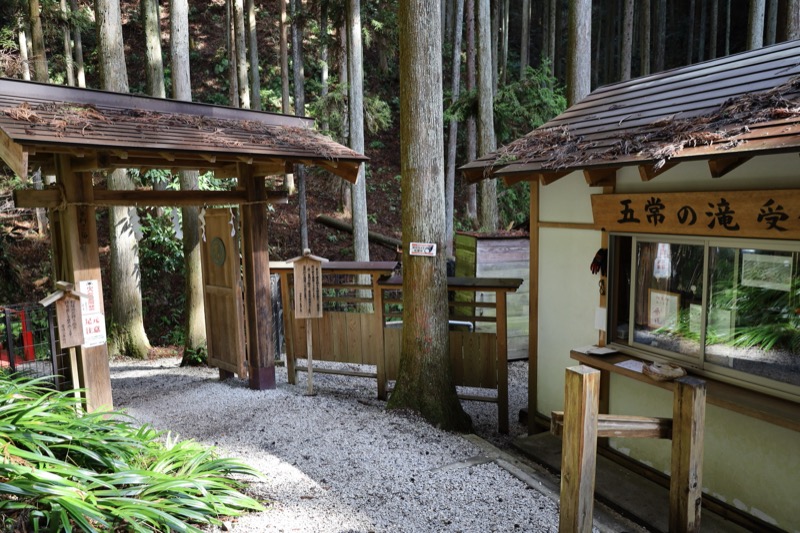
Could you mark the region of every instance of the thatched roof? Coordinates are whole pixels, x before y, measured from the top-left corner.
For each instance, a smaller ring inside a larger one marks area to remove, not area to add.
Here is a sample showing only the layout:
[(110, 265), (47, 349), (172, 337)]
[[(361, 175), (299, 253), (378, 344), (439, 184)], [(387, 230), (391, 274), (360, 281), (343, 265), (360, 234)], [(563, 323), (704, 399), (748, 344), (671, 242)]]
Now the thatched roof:
[(772, 46), (701, 63), (599, 88), (577, 104), (536, 130), (489, 155), (461, 167), (464, 174), (473, 182), (493, 175), (512, 181), (539, 178), (546, 184), (576, 170), (584, 170), (590, 183), (599, 184), (614, 175), (619, 166), (638, 165), (643, 179), (649, 179), (677, 163), (688, 160), (708, 160), (712, 175), (720, 176), (755, 155), (784, 152), (800, 152), (800, 41), (791, 41)]
[(53, 154), (62, 153), (72, 154), (98, 169), (135, 167), (189, 169), (213, 169), (224, 174), (235, 172), (236, 164), (252, 165), (255, 175), (281, 174), (287, 164), (303, 163), (321, 166), (351, 181), (355, 180), (359, 166), (365, 157), (313, 130), (313, 121), (290, 116), (217, 106), (19, 81), (11, 79), (0, 79), (0, 157), (18, 174), (25, 176), (29, 166), (52, 166)]

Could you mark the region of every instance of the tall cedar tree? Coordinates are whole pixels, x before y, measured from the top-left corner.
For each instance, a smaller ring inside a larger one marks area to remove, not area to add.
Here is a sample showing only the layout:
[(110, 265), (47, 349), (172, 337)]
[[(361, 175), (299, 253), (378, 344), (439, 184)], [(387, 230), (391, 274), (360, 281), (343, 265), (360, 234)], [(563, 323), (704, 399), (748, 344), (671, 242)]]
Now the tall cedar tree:
[[(442, 252), (445, 240), (444, 175), (441, 40), (441, 26), (438, 0), (400, 0), (399, 8), (400, 52), (400, 139), (402, 183), (403, 267), (403, 324), (402, 349), (398, 379), (387, 407), (416, 411), (433, 424), (449, 430), (468, 431), (472, 423), (458, 399), (449, 361), (447, 283), (445, 256)], [(410, 256), (408, 246), (413, 241), (437, 244), (439, 252), (433, 257)]]

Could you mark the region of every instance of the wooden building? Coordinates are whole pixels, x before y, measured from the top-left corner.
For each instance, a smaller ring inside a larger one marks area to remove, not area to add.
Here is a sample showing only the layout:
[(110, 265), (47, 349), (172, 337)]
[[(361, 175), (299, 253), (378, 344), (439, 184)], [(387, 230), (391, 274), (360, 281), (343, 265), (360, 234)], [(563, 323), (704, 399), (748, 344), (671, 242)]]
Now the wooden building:
[[(231, 323), (207, 318), (209, 345), (237, 348), (229, 368), (247, 373), (252, 388), (262, 389), (275, 387), (274, 355), (271, 340), (267, 205), (271, 202), (286, 201), (286, 194), (267, 191), (265, 176), (284, 174), (295, 163), (318, 166), (354, 183), (359, 166), (367, 158), (313, 131), (311, 120), (262, 112), (5, 79), (0, 79), (0, 159), (23, 179), (40, 167), (45, 175), (55, 175), (55, 186), (42, 190), (19, 190), (14, 194), (17, 207), (50, 207), (56, 277), (69, 282), (95, 281), (102, 288), (95, 219), (97, 206), (241, 206), (242, 265), (238, 264), (239, 253), (226, 253), (222, 240), (205, 253), (218, 267), (235, 276), (235, 281), (219, 273), (220, 285), (206, 286), (206, 303), (210, 293), (217, 297), (208, 313), (220, 317), (241, 316)], [(236, 187), (228, 191), (108, 190), (97, 185), (96, 173), (119, 168), (213, 170), (217, 177), (236, 178)], [(103, 344), (78, 348), (74, 372), (86, 394), (88, 409), (112, 406), (107, 347)], [(239, 272), (244, 271), (244, 312), (235, 313), (225, 307), (241, 304)], [(98, 299), (102, 316), (102, 294)]]
[[(551, 412), (564, 409), (565, 368), (581, 363), (601, 369), (601, 409), (607, 413), (667, 417), (672, 413), (672, 382), (655, 382), (641, 372), (643, 363), (656, 361), (681, 367), (707, 381), (705, 456), (702, 472), (703, 506), (712, 506), (754, 531), (800, 531), (800, 517), (795, 503), (800, 488), (800, 286), (800, 41), (793, 41), (602, 87), (532, 133), (461, 169), (474, 182), (490, 175), (510, 182), (531, 181), (530, 340), (529, 419), (531, 434), (548, 421)], [(611, 438), (606, 451), (621, 458), (632, 459), (657, 479), (670, 471), (670, 446), (660, 440)], [(608, 346), (607, 355), (591, 354), (590, 345)], [(603, 268), (595, 275), (589, 267), (597, 255)]]

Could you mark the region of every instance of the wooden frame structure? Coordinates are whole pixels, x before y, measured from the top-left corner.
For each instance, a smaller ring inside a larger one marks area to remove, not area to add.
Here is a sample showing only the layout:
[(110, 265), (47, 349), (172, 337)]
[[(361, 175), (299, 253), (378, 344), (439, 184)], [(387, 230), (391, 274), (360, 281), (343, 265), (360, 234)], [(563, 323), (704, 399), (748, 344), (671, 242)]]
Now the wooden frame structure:
[[(306, 328), (311, 327), (314, 360), (341, 364), (334, 368), (313, 367), (313, 372), (338, 374), (377, 379), (377, 397), (384, 400), (388, 398), (390, 382), (397, 379), (401, 349), (402, 329), (391, 324), (400, 324), (402, 279), (390, 276), (396, 266), (396, 262), (323, 262), (323, 301), (328, 308), (320, 319), (306, 320), (295, 318), (293, 310), (287, 305), (284, 310), (288, 380), (295, 385), (297, 371), (308, 371), (308, 366), (297, 365), (297, 359), (306, 359)], [(459, 394), (461, 400), (494, 402), (498, 404), (498, 428), (506, 434), (509, 429), (506, 308), (506, 295), (520, 287), (522, 280), (508, 278), (498, 279), (452, 277), (448, 279), (448, 291), (488, 294), (487, 301), (451, 301), (450, 355), (456, 386), (496, 391), (492, 394)], [(286, 263), (272, 262), (271, 271), (280, 275), (282, 300), (292, 302), (293, 282), (292, 266)], [(374, 366), (375, 370), (353, 369), (352, 365)], [(466, 311), (456, 314), (455, 308)]]
[[(311, 120), (269, 113), (5, 79), (0, 79), (0, 159), (25, 181), (31, 168), (40, 167), (44, 173), (56, 175), (56, 187), (42, 191), (24, 190), (14, 192), (16, 207), (47, 207), (52, 208), (54, 257), (58, 260), (59, 279), (75, 283), (84, 280), (101, 280), (95, 213), (96, 207), (116, 205), (202, 206), (239, 204), (242, 208), (242, 234), (249, 377), (251, 389), (275, 388), (274, 354), (271, 339), (269, 268), (266, 204), (286, 200), (285, 195), (267, 191), (264, 176), (282, 174), (295, 163), (319, 166), (353, 182), (357, 179), (358, 167), (367, 158), (313, 131)], [(230, 191), (120, 191), (103, 189), (94, 185), (93, 172), (134, 167), (142, 169), (213, 170), (218, 177), (236, 177), (239, 187)], [(85, 389), (88, 410), (112, 406), (107, 345), (78, 349), (79, 386)]]

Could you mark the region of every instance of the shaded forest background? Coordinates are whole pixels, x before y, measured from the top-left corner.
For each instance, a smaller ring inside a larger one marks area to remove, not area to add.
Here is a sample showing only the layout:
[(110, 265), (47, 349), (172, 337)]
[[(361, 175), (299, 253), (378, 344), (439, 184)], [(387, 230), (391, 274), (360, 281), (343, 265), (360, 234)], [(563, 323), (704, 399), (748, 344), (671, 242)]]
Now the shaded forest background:
[[(786, 0), (597, 0), (591, 3), (591, 88), (753, 48), (753, 29), (759, 33), (755, 46), (768, 45), (794, 36), (792, 3)], [(570, 2), (563, 0), (496, 0), (491, 4), (495, 127), (498, 147), (528, 132), (564, 109), (569, 54), (584, 53), (570, 48), (567, 35)], [(400, 239), (399, 95), (397, 1), (369, 0), (361, 3), (364, 64), (365, 154), (370, 157), (366, 177), (369, 230)], [(305, 109), (333, 137), (347, 145), (347, 91), (338, 71), (344, 57), (341, 28), (345, 25), (346, 9), (343, 1), (307, 0), (295, 22), (302, 23)], [(181, 344), (183, 255), (169, 214), (140, 210), (143, 232), (140, 248), (145, 327), (153, 345)], [(21, 218), (12, 208), (6, 191), (2, 212), (3, 230), (0, 251), (0, 303), (37, 300), (51, 288), (48, 237), (39, 235), (32, 212)], [(193, 101), (224, 105), (232, 103), (227, 5), (224, 0), (189, 1), (191, 83)], [(340, 179), (315, 172), (308, 179), (309, 244), (315, 254), (334, 260), (353, 260), (352, 235), (312, 222), (318, 214), (344, 218)], [(281, 112), (280, 0), (256, 0), (261, 107), (264, 111)], [(462, 127), (477, 107), (475, 91), (467, 91), (468, 23), (464, 27), (460, 96), (451, 106), (452, 66), (456, 0), (442, 0), (443, 60), (446, 120), (455, 119)], [(18, 41), (19, 28), (28, 28), (27, 0), (3, 0), (0, 6), (0, 75), (22, 79), (25, 66)], [(120, 1), (126, 60), (131, 92), (146, 93), (145, 43), (139, 0)], [(41, 14), (50, 83), (67, 84), (68, 61), (64, 51), (62, 4), (57, 0), (41, 0)], [(275, 207), (270, 220), (271, 259), (286, 259), (300, 254), (299, 216), (296, 200)], [(93, 2), (78, 0), (67, 21), (81, 28), (87, 87), (100, 87)], [(499, 185), (500, 228), (524, 225), (527, 214), (527, 183), (508, 188)], [(458, 177), (455, 182), (455, 230), (472, 230), (475, 224), (467, 215), (468, 186)], [(167, 95), (171, 93), (169, 42), (169, 3), (161, 1), (160, 14)], [(395, 260), (398, 254), (391, 247), (370, 244), (371, 260)], [(468, 162), (465, 127), (458, 128), (457, 165)], [(327, 44), (330, 82), (326, 95), (321, 80), (323, 69), (322, 44)], [(101, 243), (108, 243), (107, 212), (99, 210)], [(3, 190), (17, 186), (17, 178), (5, 176)], [(138, 176), (144, 186), (165, 176)], [(321, 31), (323, 9), (328, 17), (327, 31)]]

